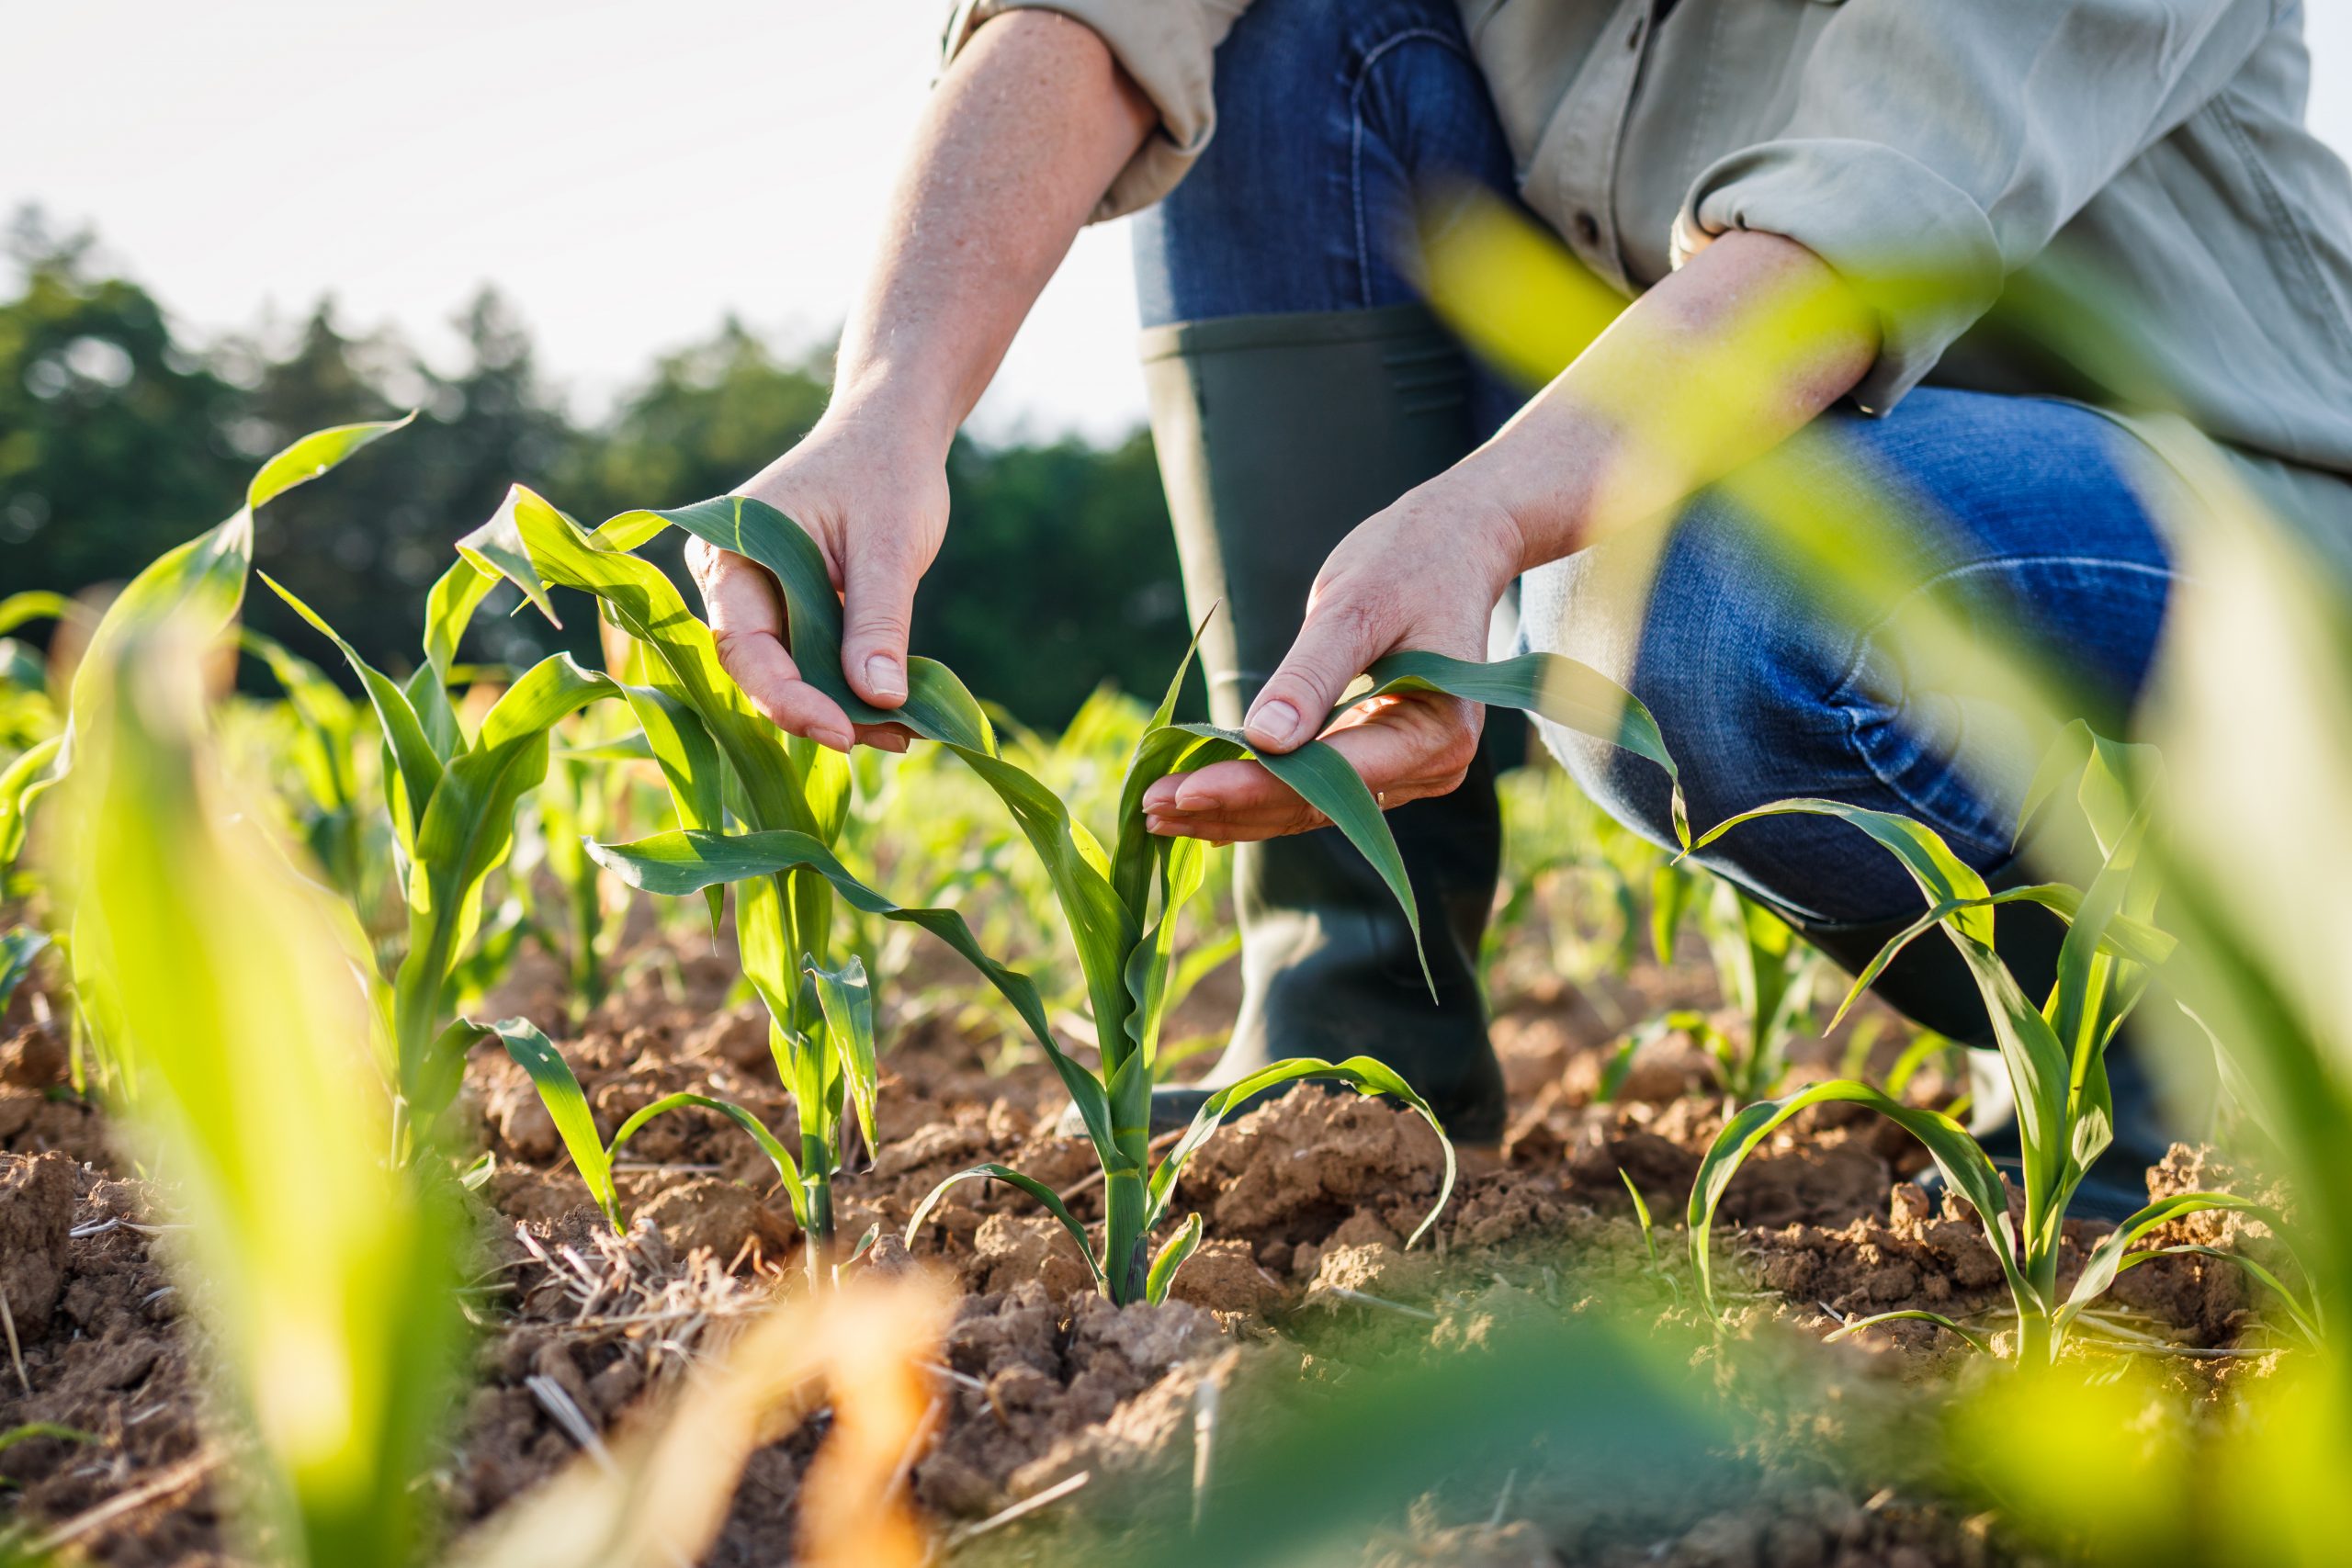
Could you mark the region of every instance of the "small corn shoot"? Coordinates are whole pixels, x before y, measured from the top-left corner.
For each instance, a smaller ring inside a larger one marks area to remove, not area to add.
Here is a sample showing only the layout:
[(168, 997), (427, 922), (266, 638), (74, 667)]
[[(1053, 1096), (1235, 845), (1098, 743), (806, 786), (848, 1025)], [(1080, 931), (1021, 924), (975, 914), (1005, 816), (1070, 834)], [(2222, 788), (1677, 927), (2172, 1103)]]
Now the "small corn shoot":
[[(2159, 892), (2140, 854), (2150, 817), (2152, 758), (2145, 749), (2120, 746), (2075, 723), (2061, 739), (2026, 795), (2025, 818), (2070, 784), (2103, 861), (2087, 891), (2049, 883), (1995, 892), (1928, 827), (1909, 818), (1819, 799), (1785, 799), (1732, 818), (1697, 839), (1696, 850), (1746, 821), (1778, 814), (1822, 815), (1851, 823), (1899, 858), (1928, 899), (1928, 908), (1866, 966), (1839, 1009), (1840, 1016), (1908, 942), (1939, 927), (1959, 950), (1982, 994), (2019, 1111), (2023, 1214), (2014, 1223), (2002, 1174), (1961, 1122), (1935, 1110), (1905, 1105), (1876, 1087), (1835, 1079), (1744, 1108), (1728, 1122), (1703, 1160), (1689, 1201), (1690, 1249), (1702, 1294), (1712, 1305), (1712, 1223), (1725, 1189), (1747, 1155), (1785, 1121), (1816, 1103), (1861, 1103), (1900, 1124), (1925, 1145), (1949, 1185), (1975, 1210), (2002, 1268), (2018, 1319), (2018, 1359), (2041, 1365), (2056, 1355), (2071, 1324), (2123, 1266), (2124, 1247), (2164, 1220), (2200, 1210), (2246, 1207), (2243, 1201), (2219, 1193), (2183, 1193), (2141, 1212), (2113, 1234), (2101, 1264), (2086, 1270), (2073, 1292), (2059, 1296), (2058, 1269), (2064, 1216), (2074, 1193), (2113, 1136), (2113, 1111), (2103, 1055), (2175, 942), (2150, 923)], [(2039, 1008), (2026, 998), (1995, 950), (1994, 909), (2003, 903), (2040, 903), (2069, 922), (2053, 986)], [(1984, 1337), (1939, 1314), (1914, 1312), (1867, 1318), (1846, 1325), (1846, 1333), (1896, 1316), (1928, 1319), (1981, 1346)]]

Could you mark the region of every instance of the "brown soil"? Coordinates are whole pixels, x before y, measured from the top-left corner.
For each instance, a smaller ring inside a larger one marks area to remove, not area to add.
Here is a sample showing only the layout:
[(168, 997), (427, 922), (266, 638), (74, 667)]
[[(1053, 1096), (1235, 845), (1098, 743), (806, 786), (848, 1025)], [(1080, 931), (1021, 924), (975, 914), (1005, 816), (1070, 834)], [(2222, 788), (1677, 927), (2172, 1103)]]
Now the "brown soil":
[[(1068, 1235), (1026, 1196), (997, 1183), (959, 1184), (915, 1237), (899, 1238), (913, 1208), (941, 1179), (981, 1158), (1001, 1159), (1059, 1190), (1081, 1221), (1100, 1217), (1091, 1150), (1050, 1134), (1062, 1094), (1043, 1063), (1001, 1070), (1001, 1041), (931, 1015), (888, 1046), (876, 1149), (835, 1190), (843, 1241), (880, 1229), (862, 1269), (951, 1268), (965, 1290), (939, 1370), (942, 1423), (909, 1477), (914, 1500), (937, 1523), (975, 1520), (1084, 1470), (1099, 1492), (1115, 1476), (1182, 1472), (1198, 1408), (1222, 1388), (1343, 1386), (1358, 1369), (1477, 1343), (1501, 1317), (1647, 1303), (1664, 1323), (1692, 1321), (1680, 1217), (1700, 1154), (1722, 1122), (1697, 1057), (1670, 1040), (1644, 1056), (1619, 1104), (1592, 1102), (1610, 1019), (1708, 999), (1688, 973), (1645, 970), (1608, 997), (1561, 990), (1524, 998), (1497, 1023), (1515, 1111), (1500, 1149), (1465, 1152), (1454, 1198), (1419, 1247), (1404, 1245), (1438, 1194), (1442, 1148), (1417, 1119), (1357, 1096), (1298, 1092), (1229, 1123), (1192, 1162), (1175, 1212), (1202, 1213), (1207, 1238), (1164, 1307), (1110, 1308)], [(729, 1122), (695, 1111), (664, 1116), (634, 1140), (620, 1181), (632, 1231), (615, 1237), (593, 1207), (521, 1071), (489, 1047), (470, 1061), (460, 1111), (496, 1165), (479, 1194), (483, 1240), (473, 1387), (438, 1495), (455, 1526), (484, 1518), (578, 1454), (557, 1410), (567, 1405), (600, 1431), (626, 1426), (685, 1362), (799, 1280), (798, 1232), (760, 1151)], [(28, 1024), (0, 1043), (0, 1272), (23, 1363), (0, 1367), (0, 1429), (55, 1422), (92, 1439), (32, 1438), (0, 1452), (0, 1525), (75, 1529), (88, 1510), (145, 1484), (155, 1495), (75, 1535), (74, 1549), (105, 1564), (214, 1563), (229, 1550), (213, 1482), (230, 1460), (199, 1420), (198, 1383), (164, 1258), (170, 1210), (107, 1150), (102, 1116), (62, 1088), (66, 1062), (49, 1029)], [(1891, 1386), (1947, 1375), (1961, 1358), (1944, 1335), (1915, 1323), (1822, 1348), (1834, 1315), (1918, 1305), (1961, 1316), (2000, 1302), (2000, 1273), (1972, 1216), (1931, 1205), (1904, 1180), (1921, 1162), (1878, 1121), (1835, 1107), (1799, 1118), (1759, 1149), (1727, 1196), (1720, 1249), (1756, 1286), (1734, 1327), (1819, 1378)], [(1773, 1462), (1745, 1494), (1697, 1500), (1660, 1536), (1553, 1506), (1539, 1471), (1489, 1520), (1464, 1520), (1427, 1501), (1385, 1526), (1363, 1560), (1383, 1564), (1978, 1565), (2014, 1561), (1990, 1528), (1916, 1493)], [(675, 1002), (645, 981), (562, 1043), (605, 1129), (660, 1095), (688, 1088), (740, 1102), (793, 1141), (756, 1008), (722, 1008), (729, 965), (695, 956)], [(2245, 1283), (2227, 1264), (2178, 1258), (2127, 1274), (2118, 1303), (2192, 1345), (2224, 1344), (2249, 1321)], [(811, 1423), (753, 1456), (711, 1563), (776, 1562), (818, 1431)], [(1051, 1511), (969, 1547), (971, 1560), (1015, 1559), (1055, 1529)], [(2159, 1190), (2228, 1178), (2181, 1150), (2151, 1178)], [(1621, 1171), (1655, 1214), (1663, 1269), (1649, 1262)], [(2197, 1220), (2196, 1240), (2263, 1242), (2258, 1225)], [(558, 1018), (549, 997), (512, 998)]]

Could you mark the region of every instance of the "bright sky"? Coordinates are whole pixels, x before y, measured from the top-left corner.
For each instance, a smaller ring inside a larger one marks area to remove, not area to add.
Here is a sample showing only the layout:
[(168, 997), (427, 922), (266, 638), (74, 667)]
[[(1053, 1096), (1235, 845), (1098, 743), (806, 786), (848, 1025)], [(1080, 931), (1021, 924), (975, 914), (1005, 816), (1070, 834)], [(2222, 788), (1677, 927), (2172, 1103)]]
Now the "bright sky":
[[(814, 337), (841, 319), (877, 230), (886, 179), (910, 127), (933, 64), (944, 0), (257, 0), (207, 6), (141, 0), (1, 0), (0, 210), (36, 199), (61, 222), (93, 222), (107, 248), (199, 334), (249, 326), (266, 310), (292, 316), (332, 291), (353, 330), (392, 321), (436, 355), (449, 352), (448, 318), (480, 283), (493, 281), (521, 305), (550, 376), (594, 411), (665, 349), (706, 334), (729, 309), (757, 324)], [(1087, 231), (1016, 345), (978, 420), (983, 432), (1124, 431), (1142, 412), (1123, 226)], [(2352, 2), (2306, 0), (2315, 69), (2312, 121), (2338, 150), (2352, 151)]]

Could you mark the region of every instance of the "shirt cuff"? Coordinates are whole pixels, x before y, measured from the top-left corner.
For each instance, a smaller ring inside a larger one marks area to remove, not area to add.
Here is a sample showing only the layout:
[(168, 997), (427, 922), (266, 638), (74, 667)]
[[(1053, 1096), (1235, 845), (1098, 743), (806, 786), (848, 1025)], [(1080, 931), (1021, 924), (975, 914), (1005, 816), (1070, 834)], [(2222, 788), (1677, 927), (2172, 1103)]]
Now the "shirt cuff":
[(1205, 146), (1214, 130), (1213, 59), (1216, 43), (1194, 0), (958, 0), (944, 37), (943, 60), (952, 60), (984, 22), (1012, 9), (1044, 9), (1068, 16), (1095, 31), (1159, 112), (1160, 125), (1115, 178), (1089, 220), (1101, 222), (1149, 206), (1173, 189)]
[(1806, 246), (1854, 288), (1876, 316), (1883, 334), (1879, 359), (1850, 394), (1865, 413), (1885, 414), (1932, 369), (1945, 350), (1995, 304), (2007, 273), (1992, 220), (1975, 199), (1918, 160), (1889, 145), (1859, 140), (1816, 139), (1771, 141), (1726, 156), (1700, 174), (1676, 221), (1674, 254), (1679, 265), (1695, 235), (1749, 230), (1774, 233)]

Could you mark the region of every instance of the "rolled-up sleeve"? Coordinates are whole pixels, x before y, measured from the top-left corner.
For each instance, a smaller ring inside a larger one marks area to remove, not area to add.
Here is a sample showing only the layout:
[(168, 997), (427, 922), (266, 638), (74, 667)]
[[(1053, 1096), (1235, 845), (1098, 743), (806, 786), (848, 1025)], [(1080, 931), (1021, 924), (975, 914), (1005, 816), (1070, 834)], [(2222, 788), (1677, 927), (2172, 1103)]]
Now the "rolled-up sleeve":
[(1160, 126), (1116, 177), (1092, 216), (1094, 221), (1118, 217), (1156, 202), (1179, 182), (1214, 133), (1213, 56), (1216, 47), (1250, 0), (958, 0), (944, 33), (944, 57), (951, 61), (984, 21), (1015, 9), (1045, 9), (1066, 15), (1093, 29), (1158, 109)]
[(1677, 222), (1678, 254), (1704, 236), (1743, 228), (1777, 233), (1808, 246), (1857, 289), (1878, 315), (1882, 355), (1853, 394), (1864, 410), (1889, 411), (1999, 298), (2008, 275), (2030, 263), (2104, 184), (2219, 92), (2268, 29), (2276, 0), (1973, 0), (1968, 6), (1927, 6), (1913, 0), (1845, 0), (1808, 55), (1789, 119), (1779, 136), (1716, 160), (1690, 186)]

